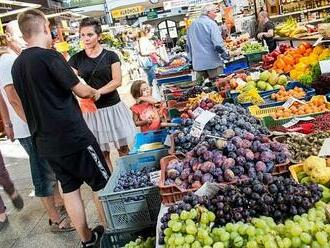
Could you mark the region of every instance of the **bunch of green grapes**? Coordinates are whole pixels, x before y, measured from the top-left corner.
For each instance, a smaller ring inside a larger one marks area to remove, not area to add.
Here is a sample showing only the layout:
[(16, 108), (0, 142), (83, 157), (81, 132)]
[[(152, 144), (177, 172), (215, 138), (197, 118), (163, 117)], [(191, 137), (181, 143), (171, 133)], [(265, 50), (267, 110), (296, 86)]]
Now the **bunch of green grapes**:
[(251, 223), (246, 224), (241, 222), (235, 224), (229, 223), (225, 226), (220, 228), (213, 228), (211, 235), (212, 240), (215, 242), (220, 242), (219, 246), (212, 246), (218, 248), (240, 247), (253, 248), (301, 248), (305, 247), (316, 248), (330, 248), (330, 225), (325, 223), (327, 223), (325, 211), (325, 203), (321, 202), (318, 202), (315, 208), (310, 209), (309, 212), (300, 216), (294, 216), (293, 220), (286, 220), (284, 223), (276, 224), (271, 217), (262, 217), (252, 219)]
[(178, 247), (185, 248), (212, 248), (214, 242), (210, 235), (211, 233), (211, 228), (216, 217), (214, 213), (202, 207), (195, 207), (189, 211), (183, 210), (180, 215), (175, 213), (171, 215), (170, 220), (168, 223), (168, 228), (164, 229), (165, 239), (165, 248), (174, 248)]
[(139, 238), (134, 241), (132, 241), (124, 246), (124, 248), (154, 248), (155, 246), (156, 241), (155, 237), (150, 237), (145, 240)]

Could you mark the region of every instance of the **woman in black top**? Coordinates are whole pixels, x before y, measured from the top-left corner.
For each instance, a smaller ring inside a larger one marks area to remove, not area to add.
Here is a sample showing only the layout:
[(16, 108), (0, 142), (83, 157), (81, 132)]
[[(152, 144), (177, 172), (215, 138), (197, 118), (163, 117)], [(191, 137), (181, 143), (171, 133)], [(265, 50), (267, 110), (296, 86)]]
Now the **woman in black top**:
[(116, 88), (122, 85), (121, 64), (119, 58), (115, 52), (103, 49), (100, 43), (102, 29), (99, 21), (92, 18), (84, 18), (80, 24), (80, 33), (81, 39), (84, 45), (84, 50), (71, 57), (69, 64), (75, 69), (79, 76), (83, 78), (87, 84), (94, 88), (99, 90), (101, 97), (95, 104), (97, 108), (96, 113), (84, 113), (84, 117), (89, 127), (98, 141), (111, 170), (110, 152), (110, 148), (113, 144), (117, 148), (120, 156), (129, 154), (128, 145), (132, 143), (134, 139), (136, 130), (132, 119), (131, 112), (121, 100)]

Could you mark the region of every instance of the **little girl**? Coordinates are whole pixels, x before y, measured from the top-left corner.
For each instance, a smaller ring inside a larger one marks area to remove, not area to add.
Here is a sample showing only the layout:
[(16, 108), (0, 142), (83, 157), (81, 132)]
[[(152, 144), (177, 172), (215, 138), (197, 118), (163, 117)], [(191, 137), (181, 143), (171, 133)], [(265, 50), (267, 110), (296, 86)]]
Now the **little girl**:
[(145, 132), (159, 129), (163, 126), (161, 121), (161, 117), (159, 113), (159, 109), (155, 105), (159, 103), (156, 99), (151, 96), (151, 90), (149, 86), (145, 81), (141, 80), (137, 80), (132, 84), (131, 89), (131, 93), (137, 103), (132, 106), (131, 108), (133, 115), (133, 119), (136, 126), (141, 128), (141, 132)]

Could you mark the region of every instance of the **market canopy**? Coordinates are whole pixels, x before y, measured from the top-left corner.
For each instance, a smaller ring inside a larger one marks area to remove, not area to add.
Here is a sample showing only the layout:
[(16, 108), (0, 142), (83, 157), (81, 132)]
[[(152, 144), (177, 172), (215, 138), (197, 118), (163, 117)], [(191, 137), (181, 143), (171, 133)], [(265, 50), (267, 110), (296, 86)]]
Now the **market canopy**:
[(27, 10), (32, 9), (40, 8), (42, 6), (38, 4), (36, 4), (28, 3), (16, 1), (2, 0), (0, 0), (0, 18), (13, 15), (16, 15)]

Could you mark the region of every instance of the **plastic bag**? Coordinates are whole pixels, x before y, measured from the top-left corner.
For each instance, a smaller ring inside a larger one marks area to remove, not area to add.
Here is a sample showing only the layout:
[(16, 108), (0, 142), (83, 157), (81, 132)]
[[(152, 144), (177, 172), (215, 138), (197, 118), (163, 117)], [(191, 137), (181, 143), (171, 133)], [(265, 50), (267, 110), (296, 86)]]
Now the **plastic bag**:
[(81, 110), (84, 113), (93, 113), (97, 111), (96, 104), (95, 106), (94, 100), (90, 99), (79, 99), (79, 102)]

